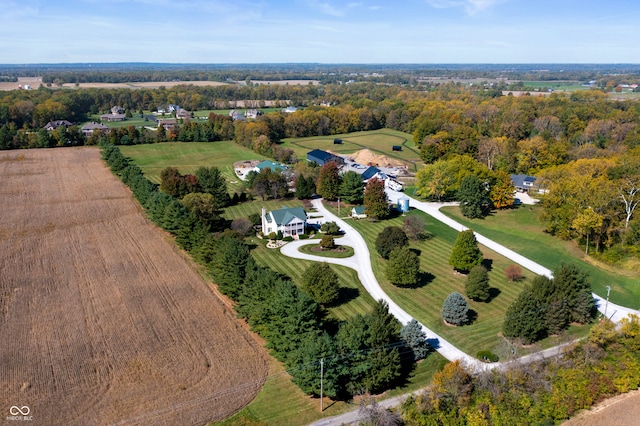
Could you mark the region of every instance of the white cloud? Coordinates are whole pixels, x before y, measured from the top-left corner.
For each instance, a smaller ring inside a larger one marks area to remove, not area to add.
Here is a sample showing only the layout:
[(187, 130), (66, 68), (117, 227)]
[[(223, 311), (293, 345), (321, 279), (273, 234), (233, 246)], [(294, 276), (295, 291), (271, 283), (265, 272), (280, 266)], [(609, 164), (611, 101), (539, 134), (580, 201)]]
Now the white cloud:
[(426, 0), (428, 4), (435, 8), (441, 9), (450, 8), (458, 8), (464, 10), (469, 15), (474, 15), (474, 14), (490, 8), (502, 2), (504, 0)]
[(345, 5), (340, 5), (343, 7), (335, 6), (329, 2), (316, 0), (304, 0), (304, 3), (309, 7), (316, 10), (324, 14), (336, 17), (344, 17), (350, 10), (364, 6), (363, 3), (356, 2), (352, 2)]

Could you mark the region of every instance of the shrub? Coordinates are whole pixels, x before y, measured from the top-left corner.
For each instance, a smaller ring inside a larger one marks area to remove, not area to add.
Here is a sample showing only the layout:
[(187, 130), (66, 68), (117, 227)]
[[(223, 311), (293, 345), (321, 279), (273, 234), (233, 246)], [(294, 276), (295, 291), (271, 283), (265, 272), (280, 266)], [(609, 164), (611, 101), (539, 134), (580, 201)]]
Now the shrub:
[(283, 236), (282, 231), (278, 231), (275, 238), (277, 240), (282, 240)]
[(337, 235), (340, 233), (340, 229), (338, 225), (334, 222), (333, 221), (331, 222), (326, 222), (321, 225), (320, 230), (325, 233), (329, 235)]
[(292, 236), (287, 236), (282, 239), (282, 240), (286, 242), (290, 242), (294, 240)]
[(487, 362), (497, 362), (499, 359), (499, 357), (490, 351), (484, 350), (478, 352), (477, 353), (476, 357), (481, 360)]
[(452, 292), (445, 300), (441, 312), (443, 320), (452, 325), (462, 325), (468, 323), (468, 314), (469, 308), (467, 302), (461, 294), (457, 292)]
[(272, 232), (268, 234), (267, 238), (271, 240), (275, 240), (277, 236), (278, 235), (274, 232)]
[(334, 238), (332, 236), (328, 235), (324, 235), (321, 240), (319, 244), (322, 249), (333, 249), (335, 246)]
[(299, 240), (305, 240), (309, 238), (310, 237), (306, 234), (299, 234), (298, 237)]
[(512, 264), (507, 267), (504, 272), (509, 281), (512, 282), (522, 279), (522, 270), (520, 266), (516, 264)]

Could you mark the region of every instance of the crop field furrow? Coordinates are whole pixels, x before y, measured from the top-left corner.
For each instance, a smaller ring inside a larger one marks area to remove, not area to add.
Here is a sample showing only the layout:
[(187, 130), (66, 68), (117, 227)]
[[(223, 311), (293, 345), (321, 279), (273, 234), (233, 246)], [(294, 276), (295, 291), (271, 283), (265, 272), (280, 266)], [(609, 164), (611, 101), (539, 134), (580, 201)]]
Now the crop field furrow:
[(19, 161), (14, 152), (0, 152), (0, 177), (12, 194), (0, 193), (4, 225), (0, 233), (0, 342), (0, 406), (28, 405), (37, 423), (54, 425), (117, 424), (198, 424), (221, 419), (245, 406), (256, 394), (267, 375), (266, 355), (258, 343), (246, 332), (191, 265), (172, 246), (165, 233), (150, 225), (130, 198), (125, 187), (103, 166), (96, 148), (23, 150)]

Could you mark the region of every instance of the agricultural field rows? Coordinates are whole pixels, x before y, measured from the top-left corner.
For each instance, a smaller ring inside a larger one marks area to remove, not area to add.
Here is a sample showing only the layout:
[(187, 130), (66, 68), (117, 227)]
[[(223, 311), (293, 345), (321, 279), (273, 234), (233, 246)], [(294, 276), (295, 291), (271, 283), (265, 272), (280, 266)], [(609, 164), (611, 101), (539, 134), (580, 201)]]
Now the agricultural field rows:
[(259, 343), (240, 325), (231, 309), (208, 286), (191, 263), (167, 240), (167, 235), (149, 223), (122, 183), (102, 164), (97, 147), (9, 151), (0, 152), (0, 198), (3, 220), (0, 230), (0, 368), (0, 407), (27, 406), (37, 424), (200, 424), (224, 418), (241, 409), (255, 397), (267, 376), (267, 357)]

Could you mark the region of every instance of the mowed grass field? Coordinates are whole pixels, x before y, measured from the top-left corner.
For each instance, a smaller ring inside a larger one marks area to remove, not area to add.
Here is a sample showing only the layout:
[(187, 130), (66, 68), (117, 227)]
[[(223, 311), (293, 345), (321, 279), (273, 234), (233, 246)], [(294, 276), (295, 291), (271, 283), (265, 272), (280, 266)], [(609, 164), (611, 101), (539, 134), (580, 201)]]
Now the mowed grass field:
[[(444, 324), (441, 318), (440, 311), (445, 298), (452, 292), (456, 291), (465, 295), (466, 276), (455, 272), (447, 262), (457, 235), (456, 231), (422, 212), (413, 209), (409, 214), (422, 216), (426, 223), (426, 229), (431, 237), (422, 241), (412, 241), (410, 247), (420, 253), (421, 269), (424, 275), (423, 282), (415, 288), (404, 288), (393, 285), (386, 278), (384, 269), (387, 261), (381, 258), (375, 249), (375, 241), (379, 233), (387, 226), (402, 226), (402, 217), (376, 222), (365, 220), (354, 220), (349, 223), (361, 233), (367, 242), (371, 253), (374, 272), (384, 291), (406, 311), (435, 332), (439, 334), (465, 352), (473, 356), (480, 350), (490, 350), (504, 358), (508, 348), (500, 334), (505, 313), (508, 307), (518, 296), (526, 284), (531, 282), (534, 275), (523, 268), (524, 279), (518, 282), (509, 282), (504, 273), (505, 268), (514, 263), (494, 252), (481, 246), (489, 273), (492, 298), (489, 303), (468, 301), (474, 319), (471, 324), (460, 327), (452, 327)], [(539, 347), (547, 347), (559, 343), (563, 338), (550, 338), (539, 343)], [(569, 334), (585, 334), (589, 327), (579, 327), (570, 330)], [(522, 355), (538, 348), (518, 348), (518, 355)]]
[[(408, 166), (410, 171), (416, 171), (419, 164), (421, 164), (419, 150), (413, 142), (413, 138), (410, 134), (390, 129), (381, 129), (372, 131), (317, 137), (283, 139), (283, 145), (294, 150), (298, 158), (305, 159), (308, 152), (314, 149), (328, 150), (340, 154), (351, 154), (362, 149), (368, 149), (379, 155), (384, 155), (403, 162)], [(392, 146), (402, 146), (402, 151), (393, 151)], [(341, 139), (343, 144), (334, 144), (334, 139)]]
[(167, 142), (154, 144), (123, 146), (119, 147), (124, 156), (132, 158), (142, 169), (146, 177), (154, 183), (160, 183), (160, 171), (167, 167), (176, 167), (183, 174), (194, 173), (200, 166), (211, 167), (218, 167), (227, 180), (228, 188), (230, 193), (241, 191), (242, 183), (235, 174), (233, 164), (238, 161), (249, 160), (263, 160), (268, 158), (254, 152), (231, 141), (220, 141), (216, 142)]
[(565, 241), (544, 232), (544, 227), (538, 218), (542, 210), (542, 206), (522, 206), (516, 209), (496, 212), (484, 219), (469, 220), (461, 215), (458, 208), (449, 207), (441, 209), (442, 212), (489, 238), (531, 259), (552, 270), (562, 263), (571, 263), (576, 265), (581, 269), (589, 273), (594, 292), (602, 297), (606, 297), (607, 291), (605, 286), (611, 286), (610, 301), (628, 307), (636, 309), (640, 309), (640, 282), (637, 276), (631, 272), (625, 273), (602, 264), (596, 265), (593, 259), (584, 256), (584, 247), (579, 247), (574, 241)]

